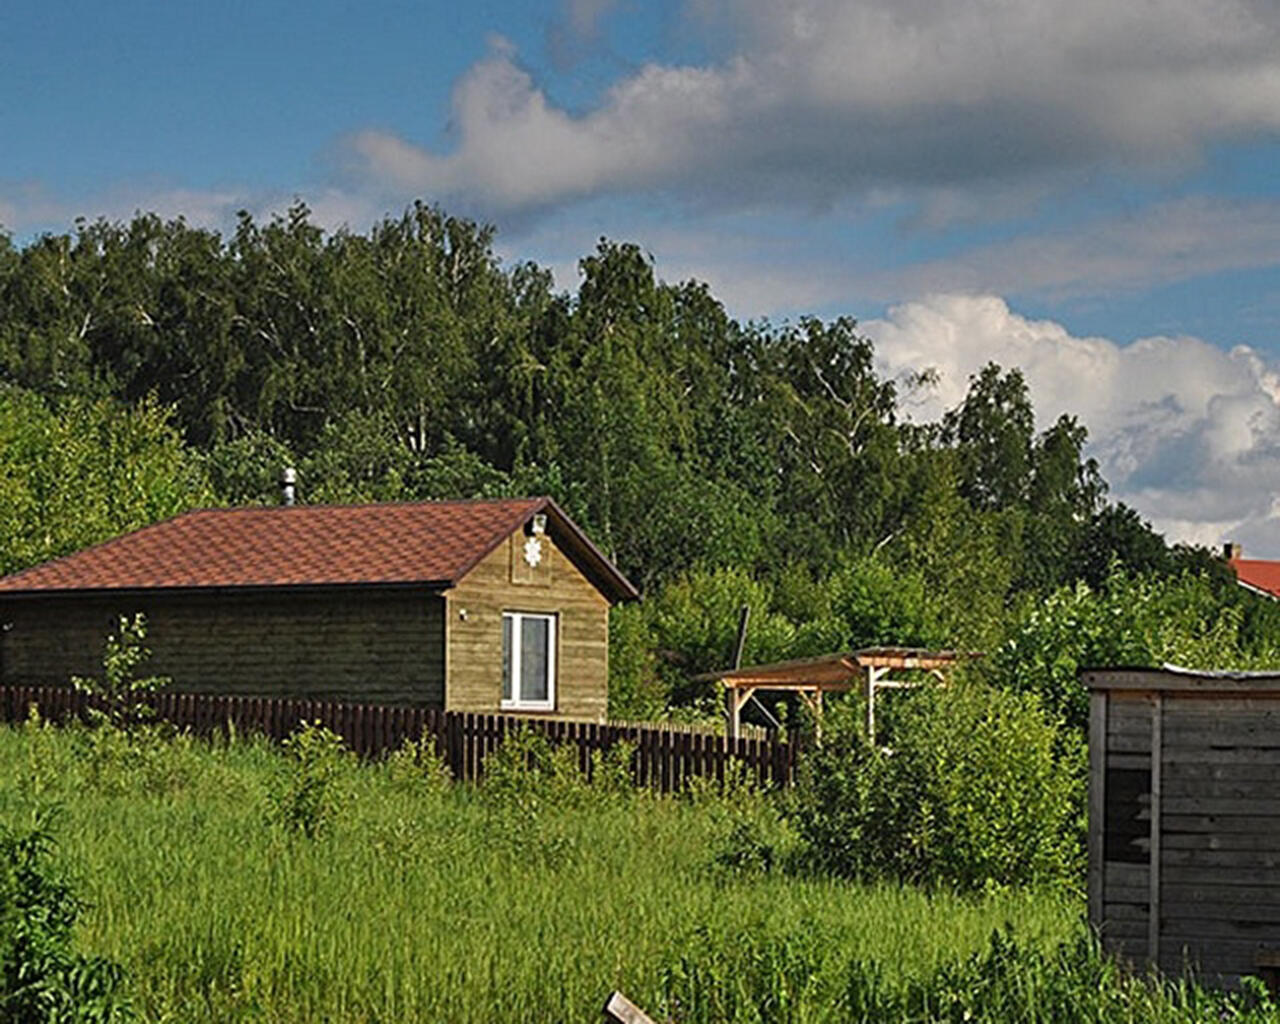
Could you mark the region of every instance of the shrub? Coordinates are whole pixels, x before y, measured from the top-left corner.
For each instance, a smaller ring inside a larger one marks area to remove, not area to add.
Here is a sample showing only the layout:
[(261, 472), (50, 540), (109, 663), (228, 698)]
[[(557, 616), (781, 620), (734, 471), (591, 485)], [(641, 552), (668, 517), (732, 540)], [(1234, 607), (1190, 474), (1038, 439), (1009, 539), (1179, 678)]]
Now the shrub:
[(1242, 608), (1219, 600), (1208, 577), (1190, 572), (1174, 577), (1132, 576), (1115, 566), (1100, 591), (1081, 583), (1062, 588), (1028, 608), (1011, 635), (992, 660), (989, 671), (994, 681), (1006, 689), (1037, 694), (1051, 711), (1083, 734), (1088, 722), (1088, 693), (1078, 678), (1081, 668), (1109, 666), (1156, 666), (1167, 661), (1193, 669), (1253, 668), (1276, 663), (1274, 648), (1246, 652), (1241, 638)]
[[(88, 709), (89, 729), (77, 732), (75, 750), (88, 784), (99, 790), (119, 793), (135, 788), (166, 790), (184, 784), (190, 771), (190, 736), (179, 733), (170, 723), (154, 721), (154, 710), (148, 702), (151, 695), (172, 681), (165, 676), (139, 674), (151, 653), (146, 644), (146, 617), (140, 612), (131, 617), (119, 616), (117, 631), (106, 637), (101, 678), (72, 676), (75, 689), (100, 699), (103, 707)], [(37, 713), (32, 732), (37, 734), (40, 726)]]
[(145, 644), (147, 630), (145, 617), (140, 611), (131, 617), (119, 616), (117, 632), (106, 637), (102, 666), (102, 678), (72, 676), (72, 682), (77, 690), (101, 698), (106, 711), (90, 710), (91, 720), (98, 724), (127, 729), (151, 718), (155, 712), (146, 702), (149, 695), (170, 684), (171, 680), (163, 676), (139, 676), (138, 671), (152, 654)]
[(580, 806), (603, 799), (627, 795), (633, 792), (632, 777), (633, 743), (618, 743), (607, 750), (592, 752), (590, 773), (580, 770), (578, 746), (571, 743), (553, 745), (543, 733), (521, 727), (508, 736), (502, 746), (486, 758), (484, 766), (484, 789), (502, 807), (519, 809), (533, 816), (545, 807)]
[(683, 796), (701, 807), (713, 823), (712, 859), (717, 869), (738, 874), (760, 873), (792, 865), (796, 852), (795, 832), (784, 812), (783, 794), (759, 784), (749, 769), (735, 758), (726, 764), (722, 781), (712, 777), (695, 777), (686, 784)]
[(796, 628), (786, 617), (771, 611), (772, 589), (745, 570), (724, 568), (712, 570), (695, 569), (670, 583), (636, 612), (645, 624), (651, 648), (659, 653), (656, 668), (663, 694), (676, 703), (685, 703), (714, 692), (714, 687), (688, 682), (691, 675), (725, 667), (733, 655), (742, 606), (750, 607), (750, 622), (743, 659), (745, 664), (768, 662), (787, 656), (795, 642)]
[(0, 823), (0, 1019), (18, 1024), (83, 1024), (125, 1021), (132, 1016), (120, 990), (124, 974), (120, 966), (106, 958), (76, 954), (71, 950), (73, 926), (84, 905), (52, 861), (53, 839), (39, 821), (35, 828), (20, 832)]
[(593, 751), (590, 756), (591, 764), (590, 784), (593, 791), (605, 797), (626, 797), (632, 795), (635, 790), (633, 765), (636, 747), (634, 743), (620, 740), (604, 751), (599, 750)]
[(312, 840), (331, 827), (339, 812), (342, 798), (340, 787), (348, 756), (341, 737), (316, 722), (305, 722), (284, 741), (285, 765), (271, 794), (272, 819), (287, 830), (300, 832)]
[(433, 794), (441, 794), (449, 788), (453, 780), (449, 767), (443, 758), (436, 753), (434, 740), (431, 736), (425, 735), (418, 740), (406, 739), (401, 746), (386, 758), (386, 770), (392, 782), (403, 788)]
[(824, 720), (823, 743), (804, 760), (792, 814), (804, 845), (804, 858), (817, 869), (863, 878), (884, 877), (909, 882), (952, 885), (971, 890), (993, 885), (1074, 881), (1078, 876), (1082, 829), (1082, 757), (1079, 743), (1065, 741), (1034, 699), (968, 683), (947, 688), (931, 687), (903, 698), (890, 733), (891, 751), (868, 742), (856, 700), (833, 705)]
[(638, 604), (616, 606), (609, 612), (608, 709), (610, 719), (643, 720), (657, 718), (666, 706), (667, 689), (659, 676), (644, 609)]
[(81, 780), (95, 791), (117, 794), (133, 791), (166, 792), (184, 788), (198, 770), (194, 753), (194, 739), (188, 732), (180, 732), (169, 723), (160, 722), (137, 725), (127, 730), (106, 725), (97, 728), (79, 729), (72, 732), (72, 746)]

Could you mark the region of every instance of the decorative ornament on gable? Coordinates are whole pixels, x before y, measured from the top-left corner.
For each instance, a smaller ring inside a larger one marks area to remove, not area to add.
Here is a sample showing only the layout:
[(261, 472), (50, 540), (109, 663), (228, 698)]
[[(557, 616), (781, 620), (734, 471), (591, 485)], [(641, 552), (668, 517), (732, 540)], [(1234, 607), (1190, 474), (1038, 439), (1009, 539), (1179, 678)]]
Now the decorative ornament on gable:
[(524, 558), (527, 564), (531, 567), (537, 567), (540, 563), (542, 559), (542, 550), (540, 540), (537, 536), (532, 536), (525, 541), (523, 552)]
[(541, 538), (546, 534), (547, 518), (545, 514), (540, 513), (534, 515), (526, 525), (527, 538), (524, 544), (523, 550), (524, 560), (531, 568), (535, 568), (540, 564), (542, 557)]

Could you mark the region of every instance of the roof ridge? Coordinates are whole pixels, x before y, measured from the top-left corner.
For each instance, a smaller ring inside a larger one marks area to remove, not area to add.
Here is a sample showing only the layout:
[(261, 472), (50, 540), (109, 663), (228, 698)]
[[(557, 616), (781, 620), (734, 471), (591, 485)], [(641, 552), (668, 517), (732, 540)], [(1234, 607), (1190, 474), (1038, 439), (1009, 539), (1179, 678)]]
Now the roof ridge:
[(454, 506), (513, 503), (536, 503), (551, 500), (547, 495), (534, 496), (454, 499), (420, 499), (361, 502), (357, 501), (313, 504), (297, 503), (293, 505), (271, 504), (248, 504), (220, 506), (216, 505), (197, 506), (149, 525), (172, 521), (183, 516), (199, 513), (231, 513), (274, 510), (284, 512), (289, 511), (333, 509), (406, 508), (425, 506)]

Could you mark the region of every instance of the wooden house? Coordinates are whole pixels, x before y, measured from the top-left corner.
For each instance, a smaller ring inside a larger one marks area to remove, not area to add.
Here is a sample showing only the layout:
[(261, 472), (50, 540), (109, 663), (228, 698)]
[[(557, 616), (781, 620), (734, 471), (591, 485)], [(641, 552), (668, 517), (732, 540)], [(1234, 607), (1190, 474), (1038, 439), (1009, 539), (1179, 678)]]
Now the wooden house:
[(1235, 987), (1243, 975), (1272, 972), (1280, 958), (1280, 673), (1202, 673), (1170, 668), (1086, 670), (1081, 677), (1090, 690), (1089, 915), (1107, 950), (1175, 974), (1190, 969), (1210, 981)]
[(152, 656), (146, 671), (171, 677), (175, 690), (432, 706), (461, 711), (512, 711), (603, 719), (607, 710), (608, 612), (612, 603), (637, 597), (636, 590), (551, 499), (522, 499), (338, 506), (292, 506), (196, 510), (0, 580), (0, 683), (66, 684), (71, 676), (99, 673), (105, 637), (125, 614), (145, 613)]

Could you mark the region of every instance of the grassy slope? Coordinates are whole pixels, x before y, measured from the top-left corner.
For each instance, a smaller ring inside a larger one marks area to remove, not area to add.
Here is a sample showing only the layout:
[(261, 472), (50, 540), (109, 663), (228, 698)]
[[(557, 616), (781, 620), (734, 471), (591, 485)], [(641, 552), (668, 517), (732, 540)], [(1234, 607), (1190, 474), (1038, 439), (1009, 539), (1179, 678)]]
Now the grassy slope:
[(216, 750), (197, 744), (167, 750), (144, 771), (127, 758), (95, 772), (65, 733), (0, 730), (0, 815), (20, 821), (35, 801), (58, 803), (62, 853), (82, 876), (93, 907), (81, 921), (82, 946), (123, 960), (134, 978), (135, 1002), (147, 1020), (397, 1021), (596, 1020), (603, 997), (616, 986), (650, 1009), (664, 1006), (664, 968), (740, 946), (802, 946), (814, 967), (814, 998), (855, 956), (873, 958), (905, 977), (921, 977), (982, 947), (993, 929), (1007, 922), (1032, 942), (1050, 944), (1077, 929), (1079, 906), (1060, 898), (1010, 892), (975, 901), (894, 888), (766, 876), (728, 877), (710, 863), (725, 811), (718, 802), (656, 799), (594, 800), (576, 807), (502, 806), (475, 790), (458, 787), (439, 794), (398, 782), (385, 769), (353, 768), (342, 779), (349, 797), (333, 831), (312, 842), (268, 824), (270, 783), (283, 768), (278, 754), (247, 742)]

